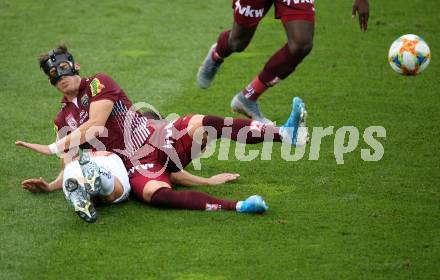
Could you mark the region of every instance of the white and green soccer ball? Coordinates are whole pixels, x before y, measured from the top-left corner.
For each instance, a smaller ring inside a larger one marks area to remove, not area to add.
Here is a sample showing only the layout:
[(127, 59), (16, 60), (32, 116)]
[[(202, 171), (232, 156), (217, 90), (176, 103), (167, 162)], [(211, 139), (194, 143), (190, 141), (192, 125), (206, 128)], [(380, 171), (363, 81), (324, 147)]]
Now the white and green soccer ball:
[(400, 74), (405, 75), (416, 75), (424, 71), (430, 63), (431, 55), (430, 49), (427, 43), (420, 37), (416, 35), (411, 34), (407, 34), (402, 36), (393, 42), (390, 48), (388, 55), (388, 60), (393, 70)]

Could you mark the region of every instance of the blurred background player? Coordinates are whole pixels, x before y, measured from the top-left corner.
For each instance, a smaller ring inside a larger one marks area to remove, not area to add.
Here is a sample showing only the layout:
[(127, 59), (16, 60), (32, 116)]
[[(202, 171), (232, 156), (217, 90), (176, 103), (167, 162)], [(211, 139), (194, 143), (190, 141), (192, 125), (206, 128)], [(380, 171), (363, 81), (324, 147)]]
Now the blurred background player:
[[(209, 141), (223, 137), (244, 143), (255, 144), (265, 141), (280, 142), (284, 139), (295, 146), (305, 145), (307, 132), (299, 128), (304, 125), (306, 113), (305, 106), (300, 97), (293, 100), (292, 111), (286, 123), (281, 128), (246, 119), (237, 119), (199, 115), (185, 116), (171, 122), (165, 120), (155, 121), (147, 118), (134, 109), (131, 102), (119, 86), (108, 76), (100, 73), (88, 78), (80, 78), (79, 67), (65, 46), (62, 45), (48, 53), (40, 56), (39, 63), (51, 82), (63, 95), (62, 103), (64, 104), (54, 122), (60, 139), (49, 145), (42, 145), (17, 141), (17, 145), (25, 147), (46, 155), (59, 154), (87, 143), (92, 144), (97, 148), (114, 152), (120, 156), (128, 172), (131, 188), (136, 197), (156, 207), (197, 210), (231, 210), (247, 213), (263, 213), (268, 208), (261, 196), (252, 196), (245, 201), (225, 200), (215, 198), (204, 193), (192, 191), (174, 191), (172, 184), (187, 185), (196, 185), (201, 183), (203, 178), (192, 175), (183, 170), (199, 153)], [(198, 132), (201, 138), (197, 144), (201, 146), (193, 154), (194, 137)], [(225, 127), (231, 133), (222, 133)]]
[[(251, 41), (259, 23), (273, 5), (275, 9), (275, 17), (282, 21), (287, 37), (287, 43), (271, 56), (262, 70), (247, 86), (234, 96), (231, 102), (231, 110), (263, 123), (271, 122), (261, 113), (257, 100), (268, 88), (287, 78), (310, 52), (313, 45), (315, 13), (314, 0), (233, 0), (234, 20), (232, 29), (220, 33), (217, 41), (210, 49), (197, 74), (198, 85), (202, 88), (208, 88), (214, 80), (216, 74), (224, 60), (233, 53), (244, 51)], [(361, 32), (367, 30), (369, 14), (369, 0), (354, 0), (352, 11), (353, 18), (358, 12)]]

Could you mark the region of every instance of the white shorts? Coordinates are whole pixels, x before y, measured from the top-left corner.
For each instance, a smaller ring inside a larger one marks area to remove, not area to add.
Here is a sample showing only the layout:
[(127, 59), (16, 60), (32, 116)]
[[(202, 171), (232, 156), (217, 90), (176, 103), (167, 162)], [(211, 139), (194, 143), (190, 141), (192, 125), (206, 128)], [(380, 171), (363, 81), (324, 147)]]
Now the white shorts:
[[(98, 166), (103, 167), (109, 170), (119, 181), (123, 187), (123, 194), (111, 203), (116, 203), (124, 201), (128, 199), (130, 188), (129, 180), (126, 169), (121, 159), (117, 155), (110, 152), (101, 152), (91, 152), (90, 155), (92, 159)], [(76, 160), (67, 164), (64, 169), (63, 176), (63, 190), (66, 196), (67, 195), (64, 187), (66, 180), (73, 177), (74, 178), (83, 177), (83, 176), (78, 160)]]

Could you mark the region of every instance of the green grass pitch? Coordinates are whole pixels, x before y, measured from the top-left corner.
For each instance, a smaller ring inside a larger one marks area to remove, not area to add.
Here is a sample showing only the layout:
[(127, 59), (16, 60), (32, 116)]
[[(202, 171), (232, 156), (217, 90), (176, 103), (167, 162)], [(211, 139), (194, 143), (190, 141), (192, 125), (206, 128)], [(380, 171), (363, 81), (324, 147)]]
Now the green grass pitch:
[[(351, 19), (351, 0), (316, 1), (317, 18), (314, 50), (293, 75), (261, 97), (261, 106), (267, 116), (278, 122), (284, 121), (289, 114), (291, 97), (302, 96), (308, 106), (310, 127), (355, 126), (361, 131), (372, 125), (385, 126), (387, 137), (380, 140), (386, 153), (379, 162), (363, 162), (360, 149), (369, 147), (362, 141), (357, 149), (344, 157), (345, 165), (337, 165), (333, 153), (334, 134), (323, 139), (319, 161), (308, 161), (308, 152), (301, 161), (287, 162), (280, 158), (280, 145), (274, 145), (272, 161), (240, 162), (233, 157), (233, 146), (228, 160), (202, 159), (202, 171), (187, 170), (203, 176), (229, 171), (241, 173), (239, 181), (219, 187), (195, 188), (223, 198), (243, 198), (256, 193), (264, 197), (271, 209), (265, 214), (258, 216), (224, 212), (218, 213), (160, 210), (133, 200), (125, 204), (100, 208), (98, 222), (92, 225), (79, 220), (68, 207), (61, 192), (35, 195), (21, 189), (20, 180), (41, 176), (51, 181), (60, 169), (56, 157), (45, 157), (14, 146), (15, 139), (48, 144), (54, 140), (52, 120), (59, 108), (60, 94), (49, 85), (36, 62), (37, 55), (65, 40), (82, 68), (82, 76), (104, 71), (118, 82), (132, 100), (153, 103), (162, 113), (230, 115), (229, 100), (258, 73), (266, 61), (285, 41), (284, 30), (271, 11), (261, 24), (252, 43), (244, 53), (230, 57), (210, 90), (197, 89), (195, 74), (209, 47), (216, 39), (219, 32), (232, 26), (231, 0), (181, 1), (52, 1), (0, 0), (0, 122), (2, 134), (0, 141), (0, 279), (374, 279), (438, 279), (440, 272), (440, 116), (439, 71), (440, 29), (438, 19), (439, 2), (435, 0), (402, 0), (372, 1), (369, 31), (362, 35), (356, 21)], [(388, 48), (397, 37), (408, 32), (425, 37), (434, 56), (426, 72), (416, 77), (404, 77), (393, 72), (386, 61)]]

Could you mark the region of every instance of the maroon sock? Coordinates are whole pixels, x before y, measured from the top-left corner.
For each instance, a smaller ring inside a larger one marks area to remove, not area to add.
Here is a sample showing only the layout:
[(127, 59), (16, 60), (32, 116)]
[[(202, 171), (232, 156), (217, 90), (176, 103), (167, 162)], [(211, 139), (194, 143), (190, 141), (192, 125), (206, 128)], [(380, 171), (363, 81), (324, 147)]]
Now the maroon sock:
[(258, 75), (247, 87), (242, 90), (243, 95), (248, 99), (254, 101), (255, 101), (267, 90), (268, 86), (259, 80)]
[(193, 210), (204, 210), (208, 211), (229, 210), (236, 210), (237, 201), (223, 200), (212, 197), (206, 194), (201, 192), (189, 191), (175, 191), (170, 188), (161, 188), (155, 192), (151, 198), (151, 204), (154, 206), (164, 208), (182, 209)]
[(253, 144), (260, 143), (265, 141), (272, 142), (282, 142), (279, 132), (279, 128), (272, 125), (268, 125), (248, 119), (240, 119), (226, 118), (214, 116), (204, 116), (202, 123), (208, 133), (214, 128), (217, 138), (229, 138), (240, 143)]
[(272, 86), (281, 80), (285, 79), (289, 75), (294, 71), (296, 67), (304, 58), (293, 54), (289, 51), (287, 43), (282, 48), (277, 51), (266, 63), (264, 68), (258, 76), (259, 80), (268, 86)]
[[(227, 57), (231, 54), (233, 53), (233, 52), (229, 46), (228, 43), (229, 35), (231, 30), (228, 30), (221, 33), (220, 34), (218, 38), (215, 53), (223, 59)], [(212, 57), (214, 58), (215, 61), (216, 59), (216, 57)]]

